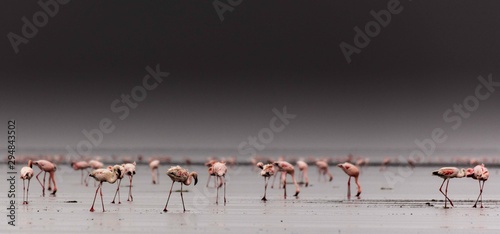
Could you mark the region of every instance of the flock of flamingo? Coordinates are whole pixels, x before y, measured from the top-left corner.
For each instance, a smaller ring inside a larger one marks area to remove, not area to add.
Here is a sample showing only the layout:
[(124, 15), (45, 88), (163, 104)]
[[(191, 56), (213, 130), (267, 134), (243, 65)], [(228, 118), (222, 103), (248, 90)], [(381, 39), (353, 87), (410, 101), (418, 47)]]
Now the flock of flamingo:
[[(96, 160), (72, 162), (71, 167), (75, 170), (81, 170), (81, 183), (88, 187), (88, 177), (93, 178), (98, 184), (90, 211), (93, 212), (98, 192), (100, 194), (103, 212), (105, 211), (102, 190), (103, 182), (113, 184), (119, 180), (112, 203), (114, 203), (118, 195), (118, 204), (121, 204), (120, 195), (120, 183), (126, 174), (129, 178), (129, 188), (127, 201), (133, 202), (132, 189), (133, 178), (136, 173), (136, 162), (104, 167), (103, 163)], [(287, 196), (286, 184), (286, 178), (289, 174), (295, 187), (295, 198), (301, 191), (295, 177), (295, 166), (281, 158), (276, 161), (270, 161), (266, 164), (257, 161), (253, 164), (260, 169), (260, 174), (264, 179), (264, 193), (261, 201), (267, 201), (266, 194), (269, 181), (274, 176), (271, 188), (275, 187), (274, 182), (277, 176), (281, 177), (278, 185), (283, 188), (285, 200)], [(439, 190), (445, 197), (445, 209), (448, 201), (452, 207), (453, 203), (448, 196), (448, 189), (449, 179), (469, 177), (479, 181), (480, 193), (473, 207), (480, 201), (482, 209), (482, 193), (485, 181), (490, 177), (487, 168), (482, 164), (468, 169), (452, 167), (444, 167), (431, 173), (444, 179)], [(42, 188), (42, 196), (45, 196), (45, 184), (46, 174), (49, 173), (48, 190), (52, 191), (51, 195), (55, 195), (57, 191), (56, 181), (54, 176), (57, 168), (54, 164), (47, 160), (29, 160), (28, 165), (22, 168), (20, 177), (23, 181), (23, 204), (28, 204), (28, 196), (30, 181), (34, 174), (32, 165), (39, 166), (40, 172), (35, 176)], [(189, 171), (179, 166), (173, 166), (166, 172), (167, 176), (171, 178), (172, 182), (166, 203), (163, 211), (166, 212), (175, 181), (180, 183), (180, 194), (184, 212), (186, 211), (183, 196), (183, 185), (188, 186), (194, 182), (195, 186), (198, 181), (198, 173)], [(219, 204), (219, 188), (223, 188), (224, 206), (226, 202), (226, 177), (227, 170), (226, 161), (220, 161), (209, 159), (205, 164), (208, 169), (208, 178), (206, 186), (209, 186), (210, 178), (214, 176), (214, 187), (216, 187), (216, 204)], [(353, 176), (357, 187), (356, 196), (359, 200), (362, 189), (358, 180), (360, 173), (358, 167), (348, 162), (336, 164), (348, 176), (347, 187), (347, 198), (351, 199), (350, 186), (351, 179)], [(319, 175), (318, 180), (323, 180), (333, 181), (333, 176), (328, 169), (328, 164), (326, 160), (316, 160)], [(308, 164), (302, 160), (297, 160), (296, 165), (299, 170), (299, 176), (306, 188), (309, 184), (308, 171)], [(159, 183), (159, 169), (160, 161), (152, 158), (149, 163), (153, 184)], [(44, 171), (43, 182), (38, 177)], [(357, 161), (357, 165), (362, 167), (365, 163)], [(445, 193), (441, 190), (446, 182)], [(28, 187), (25, 186), (25, 180), (28, 180)], [(84, 177), (84, 171), (90, 174)], [(383, 167), (387, 164), (384, 159)]]

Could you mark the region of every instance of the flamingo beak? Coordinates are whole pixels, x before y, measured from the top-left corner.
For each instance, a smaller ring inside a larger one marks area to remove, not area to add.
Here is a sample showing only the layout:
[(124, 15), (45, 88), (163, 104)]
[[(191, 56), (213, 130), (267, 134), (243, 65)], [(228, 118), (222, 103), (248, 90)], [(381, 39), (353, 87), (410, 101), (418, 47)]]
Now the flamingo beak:
[(198, 179), (196, 175), (195, 178), (194, 176), (195, 181), (194, 185), (196, 185), (198, 181)]

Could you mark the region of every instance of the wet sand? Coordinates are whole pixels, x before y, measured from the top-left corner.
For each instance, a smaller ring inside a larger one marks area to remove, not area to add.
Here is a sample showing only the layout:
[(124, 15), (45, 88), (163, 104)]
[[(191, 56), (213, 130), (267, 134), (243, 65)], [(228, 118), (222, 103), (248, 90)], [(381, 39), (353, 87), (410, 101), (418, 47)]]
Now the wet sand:
[[(413, 174), (394, 186), (390, 186), (385, 177), (378, 167), (368, 167), (363, 169), (359, 180), (363, 188), (361, 199), (346, 200), (347, 185), (347, 176), (338, 168), (329, 166), (335, 177), (332, 182), (319, 182), (316, 168), (310, 166), (310, 187), (302, 187), (298, 198), (293, 197), (294, 191), (294, 184), (287, 184), (288, 198), (283, 200), (283, 189), (268, 189), (267, 202), (260, 201), (264, 191), (264, 181), (257, 171), (252, 171), (250, 166), (243, 166), (232, 168), (228, 171), (227, 182), (227, 196), (228, 202), (225, 207), (221, 196), (219, 205), (215, 205), (215, 188), (205, 187), (207, 178), (206, 168), (202, 166), (192, 166), (187, 168), (199, 172), (199, 184), (185, 187), (184, 199), (187, 211), (183, 213), (179, 192), (173, 192), (167, 212), (162, 212), (172, 181), (164, 174), (169, 166), (162, 165), (160, 184), (155, 185), (151, 184), (151, 173), (146, 165), (139, 165), (134, 180), (133, 192), (134, 202), (127, 202), (128, 180), (123, 179), (121, 189), (122, 204), (110, 204), (117, 184), (104, 184), (103, 192), (106, 212), (102, 212), (100, 200), (96, 200), (95, 212), (89, 212), (96, 188), (91, 180), (89, 187), (80, 185), (80, 171), (73, 171), (68, 165), (61, 165), (56, 174), (58, 188), (57, 197), (41, 197), (41, 188), (36, 179), (32, 179), (29, 205), (18, 205), (17, 216), (17, 225), (14, 229), (7, 225), (7, 221), (4, 214), (4, 224), (0, 226), (0, 232), (43, 233), (52, 233), (114, 231), (135, 233), (147, 231), (153, 233), (166, 232), (181, 233), (203, 232), (248, 233), (303, 233), (307, 232), (348, 233), (433, 233), (441, 232), (467, 233), (471, 231), (483, 233), (499, 233), (500, 227), (500, 188), (495, 185), (499, 169), (490, 169), (490, 180), (486, 182), (483, 195), (485, 208), (471, 208), (479, 192), (477, 181), (467, 178), (450, 180), (449, 195), (455, 204), (454, 208), (444, 209), (443, 196), (437, 191), (443, 180), (430, 174), (435, 168), (424, 167), (416, 168)], [(17, 185), (18, 204), (22, 204), (22, 181), (18, 180)], [(388, 173), (397, 172), (398, 167), (388, 167)], [(2, 195), (1, 204), (7, 205), (7, 197)], [(173, 190), (180, 190), (180, 185), (176, 183)], [(357, 189), (352, 182), (352, 194)], [(5, 166), (0, 171), (5, 175)]]

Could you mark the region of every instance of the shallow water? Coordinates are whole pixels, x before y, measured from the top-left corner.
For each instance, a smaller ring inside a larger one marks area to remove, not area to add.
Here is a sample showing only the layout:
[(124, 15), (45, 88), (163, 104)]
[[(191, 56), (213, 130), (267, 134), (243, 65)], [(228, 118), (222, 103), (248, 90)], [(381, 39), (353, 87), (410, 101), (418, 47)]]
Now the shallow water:
[[(479, 192), (477, 182), (469, 178), (451, 180), (448, 193), (455, 204), (454, 208), (444, 209), (443, 196), (437, 191), (443, 180), (430, 174), (434, 168), (421, 167), (416, 169), (408, 177), (401, 177), (398, 183), (392, 184), (386, 179), (387, 175), (393, 175), (404, 168), (391, 167), (385, 172), (380, 172), (378, 167), (364, 167), (359, 179), (363, 190), (360, 199), (347, 200), (347, 176), (338, 168), (329, 166), (335, 177), (332, 182), (319, 182), (316, 167), (310, 167), (310, 187), (302, 187), (298, 198), (293, 197), (294, 191), (294, 184), (287, 184), (288, 198), (283, 200), (283, 189), (268, 189), (267, 202), (260, 201), (264, 191), (264, 181), (257, 171), (252, 171), (250, 166), (242, 166), (229, 169), (227, 177), (227, 203), (225, 207), (221, 196), (219, 206), (215, 204), (216, 189), (205, 187), (207, 179), (207, 169), (201, 166), (192, 166), (188, 168), (199, 172), (199, 184), (185, 187), (184, 198), (187, 212), (183, 213), (179, 192), (173, 192), (167, 212), (162, 212), (172, 181), (164, 174), (169, 166), (162, 166), (160, 184), (155, 185), (151, 184), (151, 173), (146, 165), (138, 165), (132, 192), (134, 197), (134, 202), (127, 202), (128, 180), (124, 179), (120, 188), (122, 204), (110, 204), (117, 184), (104, 184), (103, 193), (106, 212), (102, 212), (99, 196), (96, 201), (95, 212), (89, 212), (95, 191), (92, 180), (88, 188), (80, 184), (80, 172), (74, 171), (67, 165), (61, 165), (56, 174), (58, 188), (57, 197), (41, 197), (41, 187), (35, 179), (32, 180), (30, 192), (30, 204), (17, 206), (17, 225), (14, 229), (7, 225), (6, 217), (0, 228), (1, 234), (7, 231), (26, 232), (53, 233), (109, 231), (132, 232), (146, 231), (153, 232), (216, 232), (273, 233), (278, 232), (297, 233), (325, 231), (329, 233), (428, 233), (444, 232), (463, 233), (473, 230), (483, 233), (497, 233), (500, 229), (500, 188), (495, 186), (498, 169), (490, 169), (490, 180), (486, 183), (483, 197), (485, 208), (471, 208)], [(22, 204), (22, 181), (18, 180), (17, 185), (18, 204)], [(0, 201), (6, 208), (8, 200), (6, 196), (1, 196)], [(356, 193), (355, 181), (351, 181), (352, 193)], [(177, 182), (174, 186), (174, 191), (181, 188)], [(0, 171), (5, 175), (5, 166)], [(8, 186), (4, 183), (2, 191)]]

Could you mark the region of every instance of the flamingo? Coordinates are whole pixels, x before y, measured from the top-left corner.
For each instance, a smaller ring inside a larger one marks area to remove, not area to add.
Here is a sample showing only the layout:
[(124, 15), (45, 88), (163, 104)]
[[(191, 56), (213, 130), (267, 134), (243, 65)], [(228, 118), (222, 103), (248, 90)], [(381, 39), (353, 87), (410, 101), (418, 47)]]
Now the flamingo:
[(132, 183), (133, 177), (136, 173), (136, 162), (132, 162), (134, 163), (128, 163), (121, 165), (125, 168), (125, 172), (129, 177), (130, 184), (129, 189), (129, 193), (127, 201), (133, 201), (133, 198), (131, 190), (132, 188)]
[[(94, 170), (103, 168), (103, 163), (97, 160), (90, 160), (88, 163), (90, 167)], [(96, 185), (96, 181), (94, 181), (94, 188)]]
[[(214, 164), (218, 161), (214, 160), (208, 160), (205, 164), (206, 167), (207, 165), (209, 175), (207, 181), (206, 187), (208, 187), (209, 186), (210, 178), (215, 175), (211, 169), (213, 165)], [(216, 182), (214, 178), (214, 187), (218, 186), (215, 184)]]
[(119, 167), (115, 166), (114, 167), (110, 166), (107, 168), (101, 169), (97, 169), (93, 171), (88, 175), (93, 178), (97, 181), (99, 181), (99, 186), (97, 187), (93, 203), (91, 209), (90, 207), (90, 212), (94, 212), (94, 206), (98, 191), (99, 192), (100, 191), (101, 200), (102, 204), (103, 212), (105, 212), (103, 200), (102, 189), (102, 185), (104, 181), (105, 181), (111, 184), (115, 183), (118, 178), (120, 177), (121, 173)]
[(112, 202), (110, 203), (114, 204), (115, 202), (115, 201), (117, 194), (119, 199), (118, 204), (121, 204), (120, 192), (119, 191), (121, 183), (122, 180), (125, 174), (125, 168), (121, 165), (116, 165), (113, 167), (120, 171), (118, 178), (119, 181), (117, 185), (117, 189), (116, 189), (114, 197)]
[[(28, 204), (28, 198), (30, 181), (34, 174), (32, 167), (32, 162), (30, 159), (28, 162), (28, 166), (23, 167), (21, 170), (21, 175), (20, 177), (23, 181), (23, 204)], [(25, 180), (28, 180), (28, 185), (27, 190), (25, 187)], [(25, 194), (26, 192), (26, 196), (25, 198)]]
[[(464, 168), (460, 169), (459, 169), (455, 167), (443, 167), (436, 171), (433, 171), (432, 174), (439, 177), (444, 179), (444, 180), (439, 190), (444, 196), (445, 198), (445, 208), (447, 208), (447, 201), (449, 201), (452, 207), (453, 206), (454, 206), (451, 200), (447, 195), (448, 185), (449, 183), (449, 179), (454, 178), (462, 178), (467, 175), (466, 174), (466, 170)], [(442, 188), (445, 182), (447, 182), (445, 193), (443, 193)]]
[(483, 164), (475, 166), (472, 170), (472, 168), (467, 169), (467, 177), (470, 177), (476, 180), (478, 180), (479, 184), (480, 192), (478, 197), (474, 205), (473, 204), (473, 208), (476, 208), (479, 200), (481, 197), (481, 208), (483, 208), (482, 199), (482, 194), (484, 186), (484, 183), (488, 180), (489, 176), (489, 174), (488, 170)]
[(379, 171), (385, 171), (388, 164), (389, 165), (391, 162), (391, 158), (389, 157), (385, 157), (382, 162)]
[(167, 201), (165, 207), (163, 211), (165, 212), (169, 211), (167, 209), (168, 204), (172, 191), (173, 186), (175, 182), (177, 182), (181, 183), (181, 188), (180, 193), (184, 212), (186, 211), (183, 198), (182, 190), (182, 186), (183, 184), (187, 186), (191, 184), (192, 182), (192, 178), (194, 178), (194, 185), (196, 185), (198, 181), (198, 175), (195, 171), (190, 173), (185, 169), (179, 166), (173, 166), (167, 171), (167, 175), (172, 179), (172, 183)]
[(308, 187), (309, 182), (308, 177), (308, 167), (307, 163), (301, 160), (300, 160), (296, 162), (298, 168), (301, 173), (301, 181), (305, 181), (305, 187)]
[(333, 179), (333, 175), (329, 172), (328, 167), (328, 163), (326, 161), (322, 160), (318, 160), (317, 162), (316, 160), (316, 166), (317, 164), (319, 174), (318, 181), (320, 181), (321, 175), (328, 175), (329, 177), (329, 181), (332, 181)]
[(88, 162), (84, 161), (80, 161), (78, 162), (73, 162), (71, 163), (71, 167), (75, 170), (81, 170), (81, 184), (85, 183), (85, 186), (88, 186), (88, 182), (87, 181), (88, 177), (86, 177), (84, 178), (83, 174), (83, 170), (86, 170), (88, 174), (88, 169), (90, 166)]
[(282, 172), (282, 178), (284, 193), (284, 197), (286, 200), (286, 174), (290, 174), (292, 178), (292, 180), (296, 188), (296, 192), (294, 196), (297, 197), (300, 192), (299, 186), (298, 185), (295, 179), (294, 172), (294, 166), (289, 163), (285, 161), (276, 161), (272, 164), (277, 167), (278, 171)]
[(362, 191), (361, 187), (358, 181), (359, 173), (359, 169), (351, 163), (345, 162), (346, 163), (336, 165), (339, 167), (349, 176), (348, 182), (347, 183), (348, 189), (347, 196), (349, 200), (351, 196), (350, 182), (352, 177), (356, 178), (355, 179), (355, 182), (357, 186), (357, 192), (356, 196), (359, 200), (359, 197)]
[(221, 185), (224, 185), (224, 206), (226, 203), (226, 186), (225, 175), (227, 172), (227, 167), (225, 164), (225, 162), (215, 162), (209, 169), (208, 171), (211, 176), (213, 174), (215, 177), (216, 185), (218, 181), (220, 181), (218, 185), (217, 184), (217, 189), (216, 204), (218, 204), (218, 200), (219, 188), (223, 186)]
[[(45, 196), (45, 181), (46, 173), (49, 172), (48, 190), (50, 191), (51, 189), (51, 185), (50, 181), (52, 180), (52, 181), (54, 185), (54, 189), (51, 195), (55, 195), (57, 191), (57, 187), (56, 185), (54, 176), (57, 169), (55, 165), (52, 163), (46, 160), (38, 160), (33, 162), (33, 164), (38, 166), (39, 167), (41, 171), (38, 173), (36, 177), (42, 187), (42, 195)], [(44, 173), (43, 183), (39, 180), (39, 176), (43, 171)]]
[[(151, 170), (152, 176), (152, 183), (155, 184), (156, 184), (156, 180), (158, 180), (158, 185), (159, 183), (159, 172), (158, 168), (160, 164), (160, 161), (155, 159), (150, 161), (149, 166)], [(155, 171), (157, 172), (156, 174), (154, 173)], [(156, 175), (157, 173), (157, 177)]]
[(262, 169), (260, 173), (260, 175), (264, 177), (265, 183), (265, 190), (263, 198), (260, 200), (264, 201), (267, 201), (266, 196), (268, 182), (271, 176), (272, 176), (275, 174), (274, 167), (272, 164), (268, 164), (264, 165), (262, 162), (258, 162), (256, 166)]

